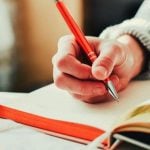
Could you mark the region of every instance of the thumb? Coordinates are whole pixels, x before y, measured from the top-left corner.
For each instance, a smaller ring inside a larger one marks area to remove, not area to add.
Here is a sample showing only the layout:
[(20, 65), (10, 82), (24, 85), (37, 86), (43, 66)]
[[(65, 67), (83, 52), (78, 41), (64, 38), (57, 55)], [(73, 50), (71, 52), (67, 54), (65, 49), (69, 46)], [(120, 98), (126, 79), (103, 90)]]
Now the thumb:
[(99, 80), (103, 80), (109, 77), (112, 72), (114, 68), (114, 66), (121, 64), (123, 61), (122, 56), (121, 58), (122, 49), (119, 45), (115, 44), (107, 43), (101, 46), (100, 54), (93, 64), (92, 67), (92, 73), (95, 78)]

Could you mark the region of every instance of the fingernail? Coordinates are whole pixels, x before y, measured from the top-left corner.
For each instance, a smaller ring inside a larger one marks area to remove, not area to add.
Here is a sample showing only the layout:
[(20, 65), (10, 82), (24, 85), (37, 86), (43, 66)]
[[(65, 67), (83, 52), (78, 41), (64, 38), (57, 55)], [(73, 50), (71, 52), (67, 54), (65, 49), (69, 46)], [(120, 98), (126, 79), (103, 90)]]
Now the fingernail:
[(97, 67), (94, 69), (95, 74), (96, 72), (96, 77), (99, 78), (103, 78), (101, 79), (106, 78), (108, 71), (106, 70), (107, 69), (101, 66)]

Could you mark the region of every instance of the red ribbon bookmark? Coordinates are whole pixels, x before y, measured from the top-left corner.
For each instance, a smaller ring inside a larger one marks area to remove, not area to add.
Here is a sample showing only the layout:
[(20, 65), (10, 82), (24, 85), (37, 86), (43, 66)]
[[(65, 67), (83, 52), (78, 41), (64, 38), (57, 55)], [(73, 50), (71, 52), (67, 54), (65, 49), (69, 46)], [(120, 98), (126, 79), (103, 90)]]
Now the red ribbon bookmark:
[(22, 124), (37, 128), (48, 131), (64, 135), (69, 136), (80, 139), (90, 141), (94, 140), (95, 138), (104, 133), (104, 130), (103, 130), (90, 126), (77, 123), (69, 122), (67, 121), (57, 120), (40, 116), (26, 112), (22, 111), (12, 108), (1, 105), (0, 106), (0, 117), (5, 119), (9, 119)]

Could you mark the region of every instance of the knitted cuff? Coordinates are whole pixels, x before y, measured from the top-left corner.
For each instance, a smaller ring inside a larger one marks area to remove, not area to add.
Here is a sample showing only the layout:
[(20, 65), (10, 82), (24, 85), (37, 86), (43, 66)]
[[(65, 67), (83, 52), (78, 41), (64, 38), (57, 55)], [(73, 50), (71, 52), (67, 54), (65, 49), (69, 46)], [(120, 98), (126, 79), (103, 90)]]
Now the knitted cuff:
[(103, 39), (115, 39), (125, 34), (128, 34), (134, 37), (141, 43), (143, 47), (149, 51), (150, 51), (150, 22), (148, 22), (145, 20), (137, 18), (132, 19), (128, 20), (127, 20), (123, 22), (120, 24), (113, 26), (111, 26), (107, 28), (100, 34), (100, 38)]

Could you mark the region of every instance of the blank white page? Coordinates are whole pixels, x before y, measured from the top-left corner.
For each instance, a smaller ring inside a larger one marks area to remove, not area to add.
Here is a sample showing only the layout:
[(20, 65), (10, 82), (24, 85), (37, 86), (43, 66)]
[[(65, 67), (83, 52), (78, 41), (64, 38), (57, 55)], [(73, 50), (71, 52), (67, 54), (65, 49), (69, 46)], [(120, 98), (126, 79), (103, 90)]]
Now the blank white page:
[(119, 102), (117, 102), (113, 100), (108, 102), (97, 104), (88, 104), (79, 100), (75, 99), (65, 91), (56, 88), (54, 84), (49, 85), (33, 92), (19, 99), (12, 102), (5, 103), (4, 105), (7, 106), (17, 109), (49, 118), (80, 123), (89, 125), (100, 128), (105, 130), (109, 130), (114, 123), (123, 113), (132, 108), (136, 105), (150, 98), (150, 81), (134, 81), (123, 91), (119, 93)]

